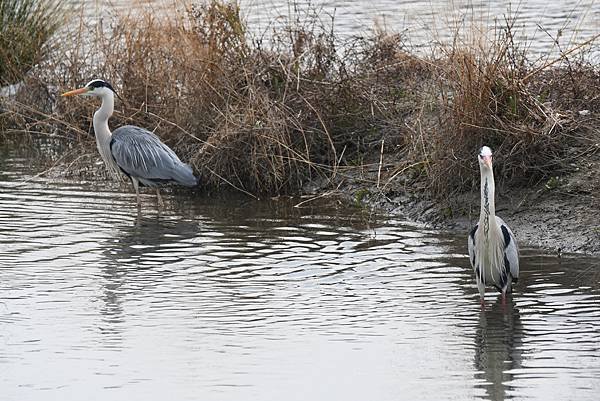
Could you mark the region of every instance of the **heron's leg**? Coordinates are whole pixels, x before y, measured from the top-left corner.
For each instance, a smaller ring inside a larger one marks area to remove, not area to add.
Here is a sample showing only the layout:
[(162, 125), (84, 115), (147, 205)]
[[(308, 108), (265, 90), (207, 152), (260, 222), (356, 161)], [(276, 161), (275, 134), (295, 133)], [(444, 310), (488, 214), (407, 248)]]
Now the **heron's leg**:
[(137, 202), (137, 206), (138, 210), (141, 209), (141, 201), (139, 193), (139, 184), (138, 180), (132, 177), (131, 179), (136, 193)]
[(164, 208), (164, 203), (160, 194), (160, 192), (159, 188), (156, 188), (157, 201), (159, 209), (160, 208)]
[(502, 288), (501, 293), (501, 298), (502, 306), (504, 307), (506, 306), (506, 302), (507, 294), (510, 294), (512, 289), (511, 287), (512, 281), (512, 277), (509, 275), (506, 285)]
[(480, 296), (480, 298), (482, 309), (485, 305), (485, 298), (484, 300), (485, 294), (485, 286), (481, 280), (479, 279), (477, 279), (477, 285)]
[(135, 221), (134, 226), (137, 228), (139, 228), (141, 224), (141, 217), (142, 217), (141, 213), (141, 209), (142, 208), (138, 207)]

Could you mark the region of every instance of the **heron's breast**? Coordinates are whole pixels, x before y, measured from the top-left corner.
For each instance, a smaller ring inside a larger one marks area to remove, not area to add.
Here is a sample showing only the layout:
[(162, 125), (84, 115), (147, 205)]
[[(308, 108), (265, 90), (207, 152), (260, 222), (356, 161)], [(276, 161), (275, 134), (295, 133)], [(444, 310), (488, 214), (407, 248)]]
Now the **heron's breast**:
[(491, 229), (488, 236), (482, 235), (479, 239), (479, 244), (476, 251), (476, 257), (478, 261), (478, 266), (480, 270), (482, 279), (487, 284), (498, 283), (501, 277), (502, 272), (504, 269), (503, 244), (499, 236), (494, 236)]

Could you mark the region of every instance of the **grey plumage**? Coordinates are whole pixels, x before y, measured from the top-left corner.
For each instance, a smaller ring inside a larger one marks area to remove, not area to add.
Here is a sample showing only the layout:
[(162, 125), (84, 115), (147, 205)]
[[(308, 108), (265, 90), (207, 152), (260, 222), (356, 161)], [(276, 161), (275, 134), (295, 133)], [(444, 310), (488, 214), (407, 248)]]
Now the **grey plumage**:
[(130, 178), (136, 192), (138, 209), (140, 207), (139, 186), (156, 187), (157, 199), (160, 207), (162, 201), (158, 188), (162, 184), (172, 182), (191, 187), (197, 185), (198, 181), (189, 166), (181, 162), (177, 155), (155, 135), (146, 129), (129, 125), (119, 128), (112, 134), (107, 123), (114, 110), (114, 90), (111, 85), (102, 80), (97, 79), (91, 81), (84, 87), (64, 93), (62, 96), (70, 96), (79, 95), (100, 97), (102, 101), (101, 106), (94, 114), (93, 123), (98, 150), (109, 171), (117, 175), (122, 172)]
[(517, 281), (519, 276), (519, 252), (516, 238), (506, 223), (499, 217), (495, 215), (495, 185), (492, 164), (492, 153), (490, 148), (483, 146), (478, 157), (481, 177), (481, 210), (478, 224), (471, 230), (468, 236), (468, 247), (469, 259), (475, 273), (477, 286), (483, 303), (486, 286), (492, 286), (502, 293), (503, 299), (506, 293), (510, 293), (512, 289), (512, 283)]
[(197, 185), (197, 180), (189, 166), (181, 162), (177, 155), (168, 147), (152, 132), (136, 126), (126, 125), (115, 130), (112, 134), (110, 145), (111, 153), (120, 169), (128, 176), (136, 179), (145, 186), (155, 187), (167, 182), (175, 182), (182, 185), (192, 187)]
[[(481, 282), (484, 286), (494, 286), (499, 292), (510, 293), (512, 289), (512, 282), (517, 282), (519, 275), (519, 254), (518, 247), (515, 236), (503, 220), (499, 217), (495, 216), (497, 226), (500, 227), (501, 245), (501, 257), (497, 260), (490, 260), (487, 265), (482, 265), (483, 257), (478, 257), (476, 250), (476, 243), (479, 248), (489, 248), (496, 245), (487, 242), (483, 235), (478, 235), (479, 223), (472, 229), (468, 237), (468, 248), (469, 258), (476, 275), (476, 280)], [(503, 235), (505, 231), (508, 235)], [(491, 264), (496, 266), (489, 266)]]

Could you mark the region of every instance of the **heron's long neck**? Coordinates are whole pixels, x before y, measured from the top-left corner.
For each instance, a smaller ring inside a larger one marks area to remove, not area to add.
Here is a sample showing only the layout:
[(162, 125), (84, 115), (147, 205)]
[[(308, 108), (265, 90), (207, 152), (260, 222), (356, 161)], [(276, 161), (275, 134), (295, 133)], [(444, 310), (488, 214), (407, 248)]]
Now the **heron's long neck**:
[(497, 225), (495, 215), (495, 204), (494, 200), (495, 194), (495, 185), (494, 181), (493, 170), (481, 168), (481, 207), (479, 224), (485, 237), (488, 237), (490, 231), (496, 229)]
[(95, 113), (93, 119), (94, 130), (98, 149), (102, 158), (109, 169), (118, 172), (118, 167), (112, 156), (110, 149), (110, 144), (112, 136), (108, 124), (108, 119), (112, 116), (114, 109), (114, 96), (111, 94), (102, 95), (102, 103), (100, 108)]

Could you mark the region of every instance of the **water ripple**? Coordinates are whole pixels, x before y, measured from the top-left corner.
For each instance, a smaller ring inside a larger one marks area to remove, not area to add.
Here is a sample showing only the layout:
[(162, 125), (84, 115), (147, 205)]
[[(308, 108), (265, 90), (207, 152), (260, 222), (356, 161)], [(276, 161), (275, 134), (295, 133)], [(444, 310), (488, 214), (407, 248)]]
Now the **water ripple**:
[[(168, 208), (158, 217), (152, 197), (144, 197), (144, 214), (138, 217), (131, 193), (95, 189), (80, 184), (54, 183), (38, 178), (17, 186), (12, 175), (0, 175), (0, 335), (0, 385), (7, 400), (56, 398), (63, 394), (89, 394), (91, 389), (102, 398), (130, 399), (134, 394), (145, 399), (164, 399), (178, 393), (180, 399), (395, 399), (401, 392), (413, 399), (438, 399), (440, 393), (456, 399), (566, 399), (595, 400), (600, 383), (600, 288), (594, 268), (598, 259), (570, 257), (559, 259), (529, 248), (523, 251), (521, 278), (509, 303), (503, 307), (494, 293), (488, 292), (486, 309), (481, 311), (462, 236), (457, 237), (399, 220), (367, 215), (358, 210), (332, 209), (324, 205), (298, 210), (284, 203), (199, 199), (195, 202), (170, 194)], [(289, 388), (303, 388), (310, 382), (312, 388), (290, 398)], [(42, 365), (46, 374), (35, 374)]]

